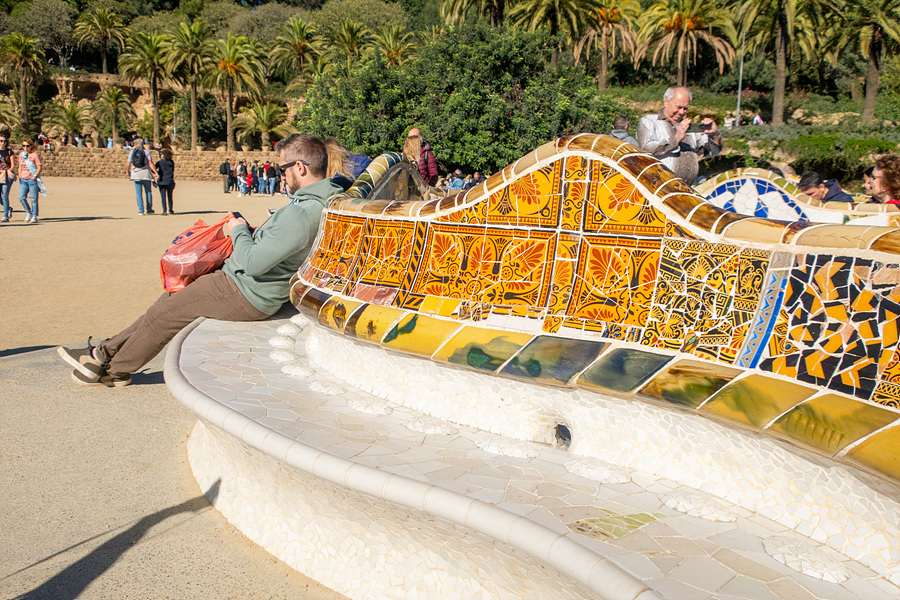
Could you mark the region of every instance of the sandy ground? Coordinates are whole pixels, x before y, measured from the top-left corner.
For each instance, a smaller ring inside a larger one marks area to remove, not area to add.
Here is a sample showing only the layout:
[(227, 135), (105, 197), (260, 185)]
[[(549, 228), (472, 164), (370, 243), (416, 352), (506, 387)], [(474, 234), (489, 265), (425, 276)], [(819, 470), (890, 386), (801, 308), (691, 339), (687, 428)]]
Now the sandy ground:
[(277, 208), (285, 202), (284, 196), (254, 196), (238, 198), (236, 193), (222, 194), (220, 182), (178, 181), (174, 196), (175, 215), (162, 216), (158, 190), (154, 189), (154, 215), (138, 216), (133, 183), (125, 179), (47, 178), (48, 196), (40, 198), (39, 224), (26, 224), (18, 197), (18, 183), (13, 185), (9, 204), (16, 209), (11, 222), (0, 226), (0, 355), (19, 349), (85, 341), (88, 336), (107, 337), (130, 325), (162, 292), (158, 260), (174, 237), (200, 219), (210, 223), (220, 220), (230, 210), (237, 210), (254, 225), (265, 220), (267, 208)]
[[(283, 196), (238, 198), (236, 192), (225, 196), (214, 182), (179, 182), (175, 196), (176, 216), (137, 215), (133, 184), (128, 180), (47, 178), (50, 196), (40, 199), (40, 223), (23, 224), (24, 214), (15, 198), (13, 222), (0, 227), (0, 507), (0, 600), (107, 600), (111, 598), (266, 599), (339, 600), (343, 597), (301, 575), (248, 540), (204, 499), (187, 463), (186, 441), (197, 418), (171, 396), (162, 378), (163, 355), (157, 356), (123, 389), (87, 388), (76, 385), (52, 346), (84, 343), (88, 335), (102, 337), (116, 333), (140, 315), (161, 292), (159, 257), (173, 238), (200, 218), (215, 223), (229, 210), (238, 210), (254, 225), (285, 201)], [(11, 190), (17, 199), (18, 183)]]

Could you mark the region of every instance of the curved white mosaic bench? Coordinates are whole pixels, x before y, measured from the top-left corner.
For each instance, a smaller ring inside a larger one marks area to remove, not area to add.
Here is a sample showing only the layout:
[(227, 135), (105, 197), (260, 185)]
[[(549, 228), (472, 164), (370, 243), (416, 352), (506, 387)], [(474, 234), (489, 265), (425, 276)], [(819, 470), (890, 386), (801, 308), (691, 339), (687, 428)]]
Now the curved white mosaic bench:
[[(294, 568), (352, 598), (452, 597), (457, 598), (680, 598), (685, 585), (708, 590), (710, 596), (805, 598), (797, 582), (824, 599), (887, 600), (900, 593), (890, 582), (891, 538), (900, 510), (848, 470), (695, 416), (614, 398), (581, 402), (578, 393), (464, 374), (472, 386), (464, 390), (451, 369), (416, 358), (379, 354), (296, 315), (290, 322), (234, 323), (199, 321), (174, 339), (166, 358), (166, 380), (175, 395), (200, 417), (188, 445), (190, 464), (201, 487), (222, 481), (215, 507), (252, 540)], [(770, 588), (741, 596), (741, 585), (718, 578), (727, 566), (735, 582), (744, 578), (730, 543), (749, 559), (745, 574), (781, 572), (782, 580), (754, 582)], [(660, 574), (650, 561), (709, 561), (704, 568)], [(555, 423), (568, 423), (573, 438), (569, 450), (527, 440), (552, 442)], [(535, 492), (523, 484), (522, 470), (545, 473)], [(338, 379), (328, 371), (343, 360), (357, 366)], [(390, 403), (356, 389), (369, 379), (368, 391), (391, 396)], [(691, 559), (694, 538), (708, 555)], [(290, 365), (307, 370), (302, 379), (288, 375)], [(634, 541), (661, 534), (661, 541)]]
[(204, 394), (183, 375), (179, 362), (182, 344), (201, 319), (175, 337), (166, 356), (165, 377), (170, 391), (200, 418), (190, 438), (189, 451), (190, 464), (201, 487), (218, 479), (222, 482), (215, 506), (244, 533), (284, 561), (331, 588), (355, 598), (400, 598), (436, 595), (464, 598), (528, 597), (533, 598), (591, 598), (597, 596), (609, 600), (656, 600), (660, 596), (616, 565), (569, 538), (527, 518), (467, 496), (320, 451), (276, 431)]

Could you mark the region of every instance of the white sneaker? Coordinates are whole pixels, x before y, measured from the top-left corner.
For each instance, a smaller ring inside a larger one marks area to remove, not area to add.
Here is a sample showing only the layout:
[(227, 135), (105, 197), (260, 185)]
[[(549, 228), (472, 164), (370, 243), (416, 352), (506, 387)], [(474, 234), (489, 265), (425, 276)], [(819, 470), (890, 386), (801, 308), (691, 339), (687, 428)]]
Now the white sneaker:
[(32, 214), (30, 213), (26, 213), (25, 220), (25, 222), (30, 222), (32, 218)]

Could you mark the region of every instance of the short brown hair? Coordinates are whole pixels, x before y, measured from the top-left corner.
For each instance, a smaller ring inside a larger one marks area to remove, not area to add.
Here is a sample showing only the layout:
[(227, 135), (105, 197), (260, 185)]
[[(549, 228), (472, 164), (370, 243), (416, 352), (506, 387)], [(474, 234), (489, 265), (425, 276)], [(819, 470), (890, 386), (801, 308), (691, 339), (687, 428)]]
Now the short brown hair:
[(283, 153), (285, 161), (292, 161), (303, 160), (313, 175), (322, 178), (326, 177), (328, 165), (328, 156), (326, 146), (320, 138), (309, 134), (293, 134), (277, 142), (275, 148), (276, 152)]
[(173, 153), (171, 149), (167, 148), (164, 148), (161, 150), (161, 154), (163, 158), (172, 160), (171, 159), (173, 158)]
[(885, 155), (875, 160), (875, 167), (882, 170), (883, 176), (883, 183), (890, 195), (892, 199), (900, 200), (900, 156), (896, 155)]

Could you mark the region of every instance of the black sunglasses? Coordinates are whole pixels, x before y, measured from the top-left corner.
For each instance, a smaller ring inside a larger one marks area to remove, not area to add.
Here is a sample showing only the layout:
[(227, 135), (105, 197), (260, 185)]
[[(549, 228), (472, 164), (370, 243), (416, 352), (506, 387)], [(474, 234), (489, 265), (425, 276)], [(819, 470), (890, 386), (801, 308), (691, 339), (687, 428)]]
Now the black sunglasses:
[(278, 168), (281, 174), (285, 174), (286, 170), (292, 167), (299, 162), (300, 163), (308, 167), (310, 166), (309, 163), (301, 159), (297, 159), (299, 160), (292, 161), (279, 166)]

